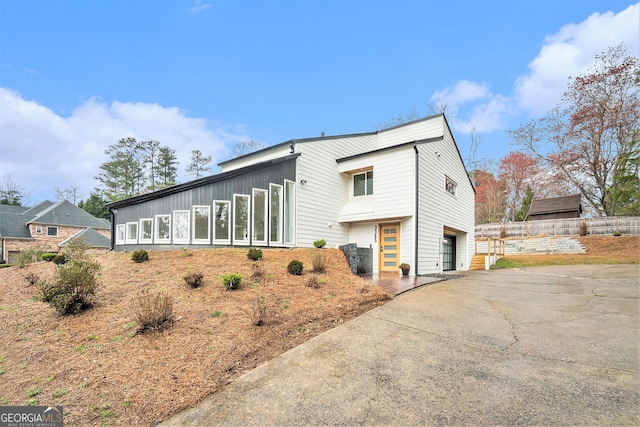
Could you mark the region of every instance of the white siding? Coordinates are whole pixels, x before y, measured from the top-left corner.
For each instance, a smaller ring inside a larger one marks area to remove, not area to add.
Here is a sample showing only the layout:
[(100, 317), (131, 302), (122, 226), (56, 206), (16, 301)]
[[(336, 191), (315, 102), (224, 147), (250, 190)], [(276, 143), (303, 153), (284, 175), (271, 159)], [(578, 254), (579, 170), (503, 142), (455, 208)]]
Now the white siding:
[(258, 153), (233, 160), (221, 166), (221, 173), (226, 172), (262, 162), (283, 157), (291, 153), (288, 145), (278, 147), (274, 147)]
[(417, 140), (437, 137), (442, 136), (444, 119), (442, 115), (439, 115), (410, 125), (402, 126), (388, 130), (379, 132), (378, 137), (378, 148), (383, 148)]
[[(440, 239), (443, 235), (445, 226), (460, 231), (457, 236), (457, 255), (456, 268), (462, 270), (468, 270), (473, 248), (474, 212), (474, 193), (452, 137), (443, 121), (444, 140), (419, 145), (419, 173), (420, 177), (419, 190), (419, 234), (418, 238), (419, 250), (419, 274), (441, 272), (442, 262), (440, 251)], [(445, 175), (454, 180), (457, 184), (455, 196), (448, 193), (445, 189)], [(467, 247), (466, 251), (462, 250), (462, 246)]]

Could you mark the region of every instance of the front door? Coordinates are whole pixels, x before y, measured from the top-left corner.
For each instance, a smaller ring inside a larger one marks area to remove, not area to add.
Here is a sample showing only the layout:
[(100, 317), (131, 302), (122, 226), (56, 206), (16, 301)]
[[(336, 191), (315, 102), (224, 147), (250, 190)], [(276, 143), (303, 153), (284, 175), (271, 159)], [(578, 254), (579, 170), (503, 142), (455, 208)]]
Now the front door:
[(456, 252), (455, 254), (456, 238), (453, 236), (443, 236), (443, 271), (448, 271), (455, 270), (455, 264)]
[(379, 263), (379, 272), (398, 272), (399, 266), (400, 240), (400, 226), (399, 222), (394, 224), (384, 224), (380, 225), (380, 233), (379, 246), (380, 250)]

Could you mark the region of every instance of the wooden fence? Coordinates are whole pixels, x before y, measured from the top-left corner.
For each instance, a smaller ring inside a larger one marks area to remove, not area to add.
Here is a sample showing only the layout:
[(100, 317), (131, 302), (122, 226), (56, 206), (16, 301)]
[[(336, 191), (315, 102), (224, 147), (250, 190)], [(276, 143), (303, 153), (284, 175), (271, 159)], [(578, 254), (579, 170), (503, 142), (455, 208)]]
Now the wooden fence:
[(475, 226), (475, 238), (525, 237), (546, 235), (547, 236), (576, 236), (580, 235), (580, 227), (583, 222), (586, 223), (588, 235), (612, 235), (616, 232), (623, 234), (640, 235), (640, 217), (603, 217), (601, 218), (589, 218), (555, 219), (534, 221), (501, 223), (483, 224)]

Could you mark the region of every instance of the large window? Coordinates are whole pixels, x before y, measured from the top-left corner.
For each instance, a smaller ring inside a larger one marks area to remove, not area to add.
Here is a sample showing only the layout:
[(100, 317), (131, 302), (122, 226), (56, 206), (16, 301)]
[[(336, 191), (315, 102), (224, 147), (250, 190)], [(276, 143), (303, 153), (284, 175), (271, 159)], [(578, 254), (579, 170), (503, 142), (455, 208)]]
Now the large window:
[(125, 225), (123, 224), (120, 224), (116, 225), (116, 244), (120, 244), (121, 245), (125, 243)]
[(152, 218), (146, 218), (144, 219), (140, 219), (139, 224), (140, 229), (139, 232), (140, 233), (139, 238), (140, 243), (152, 243)]
[(136, 222), (127, 222), (126, 225), (126, 231), (125, 242), (128, 244), (135, 244), (137, 243), (138, 233), (138, 223)]
[(193, 233), (193, 244), (208, 244), (210, 240), (210, 206), (194, 206), (193, 209), (194, 224)]
[(58, 227), (54, 226), (48, 226), (47, 229), (47, 235), (50, 236), (58, 236)]
[(215, 223), (214, 228), (214, 242), (218, 243), (229, 244), (230, 242), (230, 201), (222, 201), (214, 200), (213, 204), (214, 208), (214, 219)]
[(170, 215), (155, 215), (155, 228), (154, 243), (170, 243), (170, 238), (171, 224)]
[(295, 184), (293, 181), (285, 180), (284, 209), (284, 240), (286, 244), (295, 244)]
[(189, 243), (190, 229), (190, 212), (183, 210), (177, 210), (173, 212), (173, 243), (176, 244), (185, 243)]
[(270, 208), (269, 229), (270, 235), (269, 239), (271, 243), (282, 243), (282, 215), (283, 205), (282, 196), (283, 186), (276, 184), (270, 184)]
[(253, 232), (253, 244), (266, 244), (267, 242), (267, 190), (257, 189), (253, 189), (253, 222), (252, 226)]
[(248, 195), (234, 194), (233, 220), (234, 226), (234, 231), (233, 236), (234, 244), (249, 244), (249, 206), (250, 198)]
[(355, 197), (369, 195), (373, 194), (373, 171), (369, 171), (353, 175), (353, 187), (354, 191), (353, 194)]

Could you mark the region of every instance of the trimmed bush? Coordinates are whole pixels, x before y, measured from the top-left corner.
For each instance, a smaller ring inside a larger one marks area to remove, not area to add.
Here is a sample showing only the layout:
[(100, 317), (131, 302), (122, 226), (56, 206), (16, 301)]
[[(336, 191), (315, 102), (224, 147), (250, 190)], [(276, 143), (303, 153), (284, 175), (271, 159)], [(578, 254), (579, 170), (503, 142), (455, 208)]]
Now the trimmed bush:
[(223, 283), (224, 287), (228, 290), (234, 290), (238, 288), (239, 287), (242, 280), (242, 275), (235, 273), (231, 273), (233, 274), (228, 274), (223, 276)]
[(197, 288), (201, 287), (204, 283), (203, 278), (204, 274), (202, 273), (190, 273), (183, 277), (183, 278), (187, 284), (193, 288)]
[(303, 264), (301, 261), (297, 260), (293, 260), (288, 264), (287, 269), (288, 273), (294, 275), (301, 275), (303, 271)]
[(173, 298), (166, 292), (161, 290), (156, 292), (152, 292), (147, 289), (140, 290), (130, 301), (129, 306), (131, 315), (139, 326), (138, 332), (142, 332), (162, 329), (171, 325), (173, 318)]
[(41, 259), (48, 262), (52, 261), (57, 255), (57, 253), (46, 252), (48, 253), (44, 253), (41, 255)]
[(324, 248), (322, 247), (326, 246), (326, 241), (324, 239), (320, 239), (313, 242), (314, 246), (317, 248)]
[(263, 254), (261, 249), (254, 248), (250, 248), (247, 254), (247, 258), (253, 261), (261, 260), (263, 258)]
[(131, 258), (134, 262), (138, 263), (142, 263), (148, 261), (149, 257), (148, 252), (144, 249), (138, 249), (140, 250), (136, 250), (132, 253)]
[(327, 255), (323, 253), (319, 253), (314, 255), (312, 261), (312, 271), (315, 273), (325, 273), (327, 267), (328, 267), (329, 263), (329, 259)]
[(614, 231), (613, 236), (614, 236), (618, 237), (622, 235), (622, 234), (619, 230), (615, 230), (617, 231)]
[(64, 254), (57, 254), (52, 260), (53, 263), (59, 266), (64, 264), (68, 262), (68, 257)]

